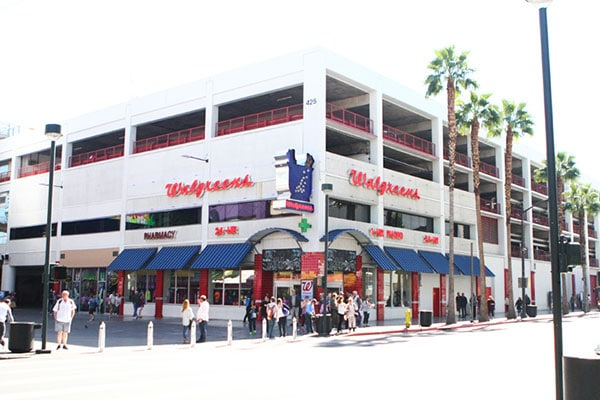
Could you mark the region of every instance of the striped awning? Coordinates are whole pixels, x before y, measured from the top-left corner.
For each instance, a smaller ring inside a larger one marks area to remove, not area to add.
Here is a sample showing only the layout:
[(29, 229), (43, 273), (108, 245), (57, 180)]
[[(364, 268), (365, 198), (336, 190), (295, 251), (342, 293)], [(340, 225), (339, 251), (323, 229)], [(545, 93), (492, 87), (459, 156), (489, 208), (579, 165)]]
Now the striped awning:
[(365, 245), (363, 247), (369, 255), (382, 270), (391, 271), (396, 271), (397, 268), (393, 261), (389, 258), (379, 246), (375, 245)]
[(181, 246), (179, 247), (163, 247), (144, 269), (149, 270), (179, 270), (185, 268), (192, 259), (193, 257), (198, 256), (201, 246)]
[(245, 242), (247, 243), (229, 244), (223, 244), (207, 245), (204, 249), (192, 264), (190, 269), (236, 269), (250, 251), (252, 248), (252, 244)]
[(142, 269), (156, 253), (157, 248), (139, 248), (137, 249), (124, 249), (112, 262), (106, 269), (110, 271), (136, 271)]
[(384, 249), (389, 256), (399, 265), (402, 270), (409, 272), (413, 272), (432, 273), (433, 271), (423, 259), (419, 256), (415, 250), (411, 249), (391, 247), (384, 247)]
[[(464, 275), (471, 275), (471, 257), (466, 255), (461, 255), (455, 254), (455, 259), (454, 261), (457, 268), (461, 270)], [(474, 255), (473, 260), (473, 276), (480, 276), (480, 259)], [(495, 277), (495, 274), (485, 265), (486, 276)]]

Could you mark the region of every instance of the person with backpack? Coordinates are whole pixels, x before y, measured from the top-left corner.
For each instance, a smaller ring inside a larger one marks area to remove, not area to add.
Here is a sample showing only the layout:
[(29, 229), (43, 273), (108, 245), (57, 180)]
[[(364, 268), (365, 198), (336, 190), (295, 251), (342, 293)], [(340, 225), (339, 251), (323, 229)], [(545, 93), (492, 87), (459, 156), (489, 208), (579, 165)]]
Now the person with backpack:
[(57, 351), (62, 347), (64, 350), (68, 350), (67, 344), (68, 334), (70, 333), (71, 323), (74, 317), (77, 307), (74, 301), (69, 298), (69, 291), (63, 290), (61, 294), (61, 298), (56, 303), (53, 308), (53, 313), (55, 321), (55, 330), (57, 333)]

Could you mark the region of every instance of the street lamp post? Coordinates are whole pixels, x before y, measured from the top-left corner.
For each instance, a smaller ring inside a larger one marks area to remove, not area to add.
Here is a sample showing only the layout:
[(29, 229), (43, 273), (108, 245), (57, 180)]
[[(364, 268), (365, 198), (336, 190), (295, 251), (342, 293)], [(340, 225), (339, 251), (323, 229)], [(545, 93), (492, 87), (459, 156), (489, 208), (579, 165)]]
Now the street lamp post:
[(321, 319), (322, 320), (321, 335), (326, 336), (328, 335), (327, 326), (327, 298), (328, 264), (329, 242), (329, 194), (333, 189), (333, 184), (329, 183), (324, 183), (321, 185), (321, 189), (325, 194), (325, 224), (324, 228), (325, 232), (324, 253), (324, 272), (322, 284), (323, 290), (323, 311)]
[(546, 7), (552, 0), (526, 0), (527, 2), (539, 5), (539, 16), (541, 47), (545, 117), (546, 139), (546, 150), (550, 231), (551, 271), (554, 333), (556, 400), (562, 400), (564, 396), (563, 377), (563, 355), (562, 332), (561, 288), (558, 250), (559, 242), (558, 215), (558, 202), (556, 168), (556, 163), (554, 141), (551, 85), (548, 37), (547, 11)]
[(43, 308), (42, 331), (42, 339), (41, 352), (46, 352), (47, 331), (49, 307), (49, 286), (50, 264), (50, 251), (52, 231), (52, 208), (53, 188), (55, 161), (55, 142), (62, 136), (61, 131), (61, 126), (57, 124), (47, 124), (45, 127), (45, 135), (51, 142), (50, 152), (49, 171), (47, 214), (45, 252), (45, 257), (43, 275)]

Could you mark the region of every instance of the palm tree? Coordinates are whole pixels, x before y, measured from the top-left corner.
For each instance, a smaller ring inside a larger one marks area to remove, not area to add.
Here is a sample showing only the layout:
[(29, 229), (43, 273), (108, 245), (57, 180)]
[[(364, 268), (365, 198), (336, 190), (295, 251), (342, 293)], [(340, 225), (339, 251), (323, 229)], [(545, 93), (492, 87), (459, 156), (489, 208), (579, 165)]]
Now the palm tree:
[[(516, 104), (507, 100), (502, 100), (502, 124), (506, 133), (505, 158), (505, 182), (504, 187), (505, 199), (506, 232), (507, 248), (508, 280), (507, 284), (508, 288), (508, 308), (507, 319), (516, 319), (514, 303), (513, 281), (511, 251), (511, 225), (510, 221), (511, 211), (513, 156), (512, 158), (513, 140), (523, 136), (526, 134), (533, 135), (533, 123), (528, 113), (525, 109), (526, 103)], [(501, 136), (501, 128), (490, 130), (490, 136)]]
[[(565, 202), (564, 191), (565, 193), (565, 185), (576, 180), (580, 175), (580, 171), (575, 165), (575, 157), (564, 152), (558, 152), (556, 155), (556, 179), (557, 185), (558, 203), (557, 207), (558, 211), (558, 220), (559, 232), (562, 232), (564, 224), (564, 209), (563, 205)], [(567, 295), (567, 291), (566, 274), (561, 274), (562, 298), (562, 310), (565, 315), (569, 312), (569, 307)], [(542, 161), (546, 166), (544, 168), (537, 170), (534, 178), (537, 182), (547, 182), (547, 164), (546, 160)]]
[(580, 233), (579, 231), (582, 256), (582, 268), (584, 293), (584, 303), (583, 308), (584, 314), (589, 311), (588, 297), (589, 293), (588, 259), (587, 246), (588, 241), (587, 218), (592, 215), (597, 215), (600, 211), (600, 193), (592, 188), (590, 184), (584, 184), (572, 183), (570, 186), (570, 191), (565, 194), (566, 201), (564, 207), (565, 211), (570, 211), (572, 215), (576, 214), (579, 221)]
[[(472, 158), (473, 181), (475, 201), (477, 232), (478, 252), (480, 259), (480, 286), (485, 294), (486, 282), (486, 278), (482, 218), (481, 214), (480, 167), (479, 132), (481, 124), (488, 128), (488, 130), (493, 129), (500, 123), (500, 116), (498, 107), (489, 102), (490, 93), (479, 96), (474, 92), (470, 92), (470, 102), (459, 102), (456, 114), (457, 126), (461, 134), (470, 134), (470, 139)], [(487, 305), (487, 301), (481, 301), (479, 320), (483, 322), (489, 320)]]
[(477, 83), (468, 77), (473, 71), (467, 64), (468, 51), (457, 55), (454, 45), (446, 48), (435, 51), (436, 58), (427, 66), (431, 71), (425, 82), (427, 86), (426, 96), (438, 95), (443, 90), (445, 82), (447, 97), (447, 106), (449, 137), (448, 149), (450, 174), (449, 185), (449, 228), (450, 232), (449, 239), (449, 279), (447, 295), (447, 305), (448, 309), (447, 324), (456, 324), (456, 316), (454, 292), (454, 189), (456, 177), (456, 168), (455, 163), (457, 134), (455, 109), (456, 95), (462, 89), (477, 88)]

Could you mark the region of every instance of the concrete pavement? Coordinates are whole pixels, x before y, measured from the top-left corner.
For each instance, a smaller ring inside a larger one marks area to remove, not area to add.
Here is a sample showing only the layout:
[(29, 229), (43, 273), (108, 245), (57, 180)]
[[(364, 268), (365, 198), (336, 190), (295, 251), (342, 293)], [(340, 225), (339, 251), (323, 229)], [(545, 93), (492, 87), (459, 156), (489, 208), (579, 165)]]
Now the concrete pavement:
[[(135, 319), (130, 316), (121, 316), (110, 318), (108, 314), (97, 314), (94, 321), (88, 323), (88, 313), (80, 312), (75, 317), (69, 337), (69, 350), (59, 350), (60, 352), (87, 353), (98, 350), (98, 334), (100, 322), (104, 322), (106, 335), (105, 349), (139, 349), (147, 347), (148, 322), (153, 321), (153, 346), (182, 346), (182, 326), (179, 318), (167, 318), (157, 319), (150, 317)], [(479, 329), (498, 324), (520, 323), (520, 319), (508, 320), (503, 316), (483, 323), (466, 321), (460, 321), (452, 325), (446, 325), (445, 318), (435, 318), (431, 326), (422, 326), (415, 324), (416, 320), (407, 328), (402, 320), (388, 320), (372, 326), (359, 328), (353, 333), (343, 335), (346, 336), (375, 335), (386, 335), (402, 333), (417, 334), (423, 332)], [(228, 320), (210, 320), (208, 327), (208, 342), (195, 346), (226, 346)], [(232, 321), (232, 340), (262, 340), (262, 324), (257, 322), (257, 334), (250, 335), (247, 327), (239, 321)], [(14, 309), (16, 322), (42, 322), (41, 310), (29, 309)], [(56, 352), (56, 336), (54, 330), (54, 321), (50, 315), (48, 323), (47, 344), (46, 348)], [(34, 353), (17, 354), (9, 352), (8, 345), (0, 349), (0, 358), (27, 357)], [(34, 330), (34, 350), (41, 349), (41, 330)], [(552, 321), (552, 314), (543, 314), (533, 318), (528, 318), (524, 321)], [(296, 340), (304, 340), (318, 335), (298, 333)], [(583, 312), (572, 312), (562, 317), (569, 318), (581, 316)], [(288, 326), (286, 341), (292, 341), (292, 328)]]

